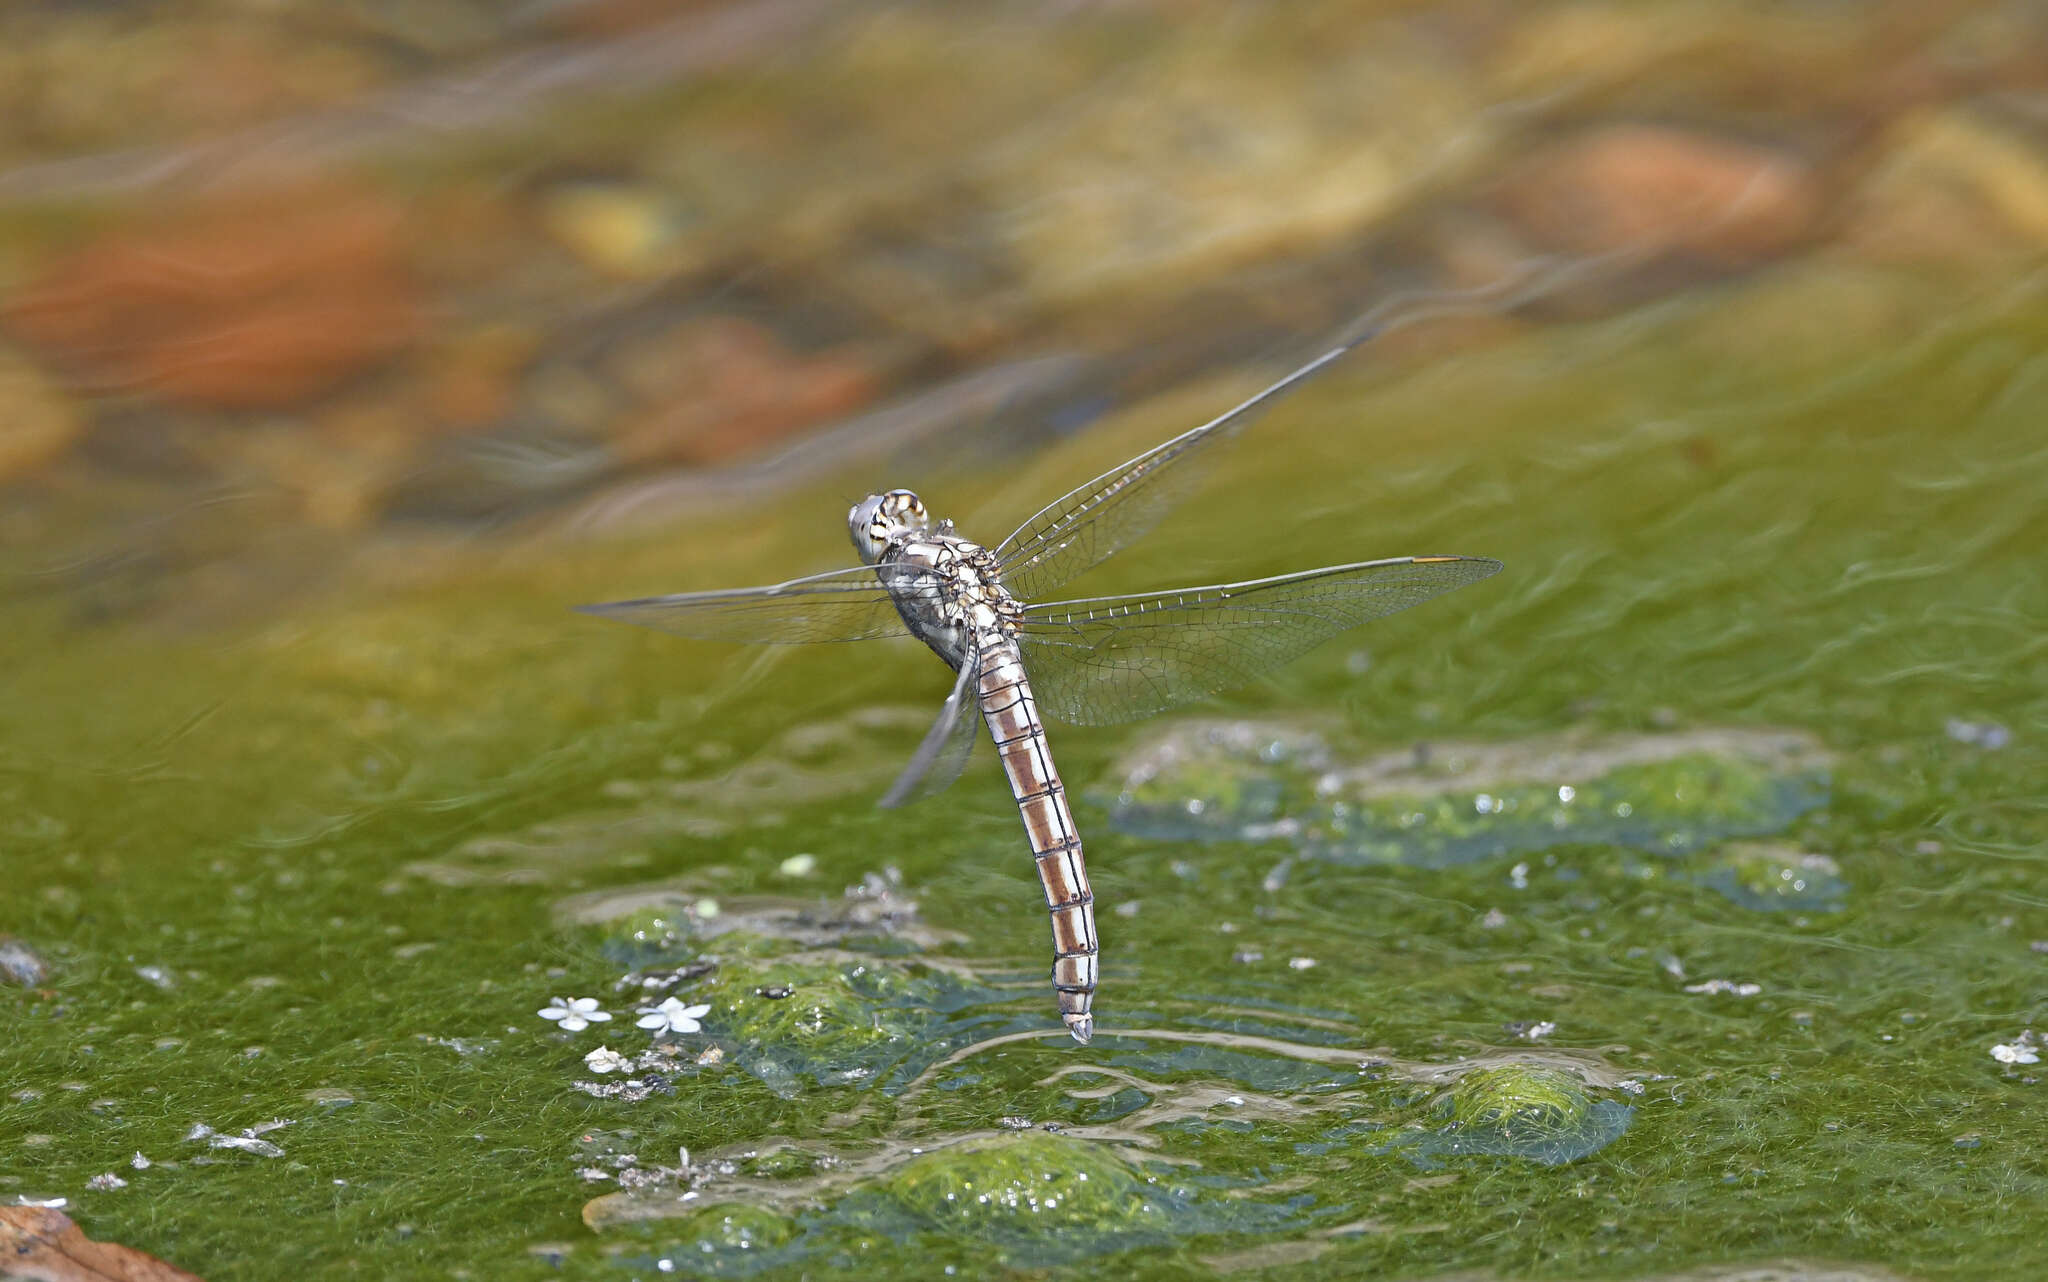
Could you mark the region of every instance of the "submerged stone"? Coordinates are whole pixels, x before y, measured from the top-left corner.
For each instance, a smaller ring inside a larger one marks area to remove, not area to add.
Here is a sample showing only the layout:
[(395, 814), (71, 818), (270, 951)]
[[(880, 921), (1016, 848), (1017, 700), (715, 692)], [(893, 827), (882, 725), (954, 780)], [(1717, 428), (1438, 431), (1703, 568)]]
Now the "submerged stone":
[(1400, 1144), (1416, 1162), (1429, 1167), (1443, 1157), (1475, 1154), (1524, 1158), (1550, 1166), (1584, 1158), (1622, 1135), (1633, 1116), (1632, 1108), (1612, 1101), (1595, 1099), (1579, 1076), (1562, 1068), (1531, 1064), (1508, 1064), (1475, 1070), (1460, 1077), (1438, 1104), (1438, 1126)]
[(1463, 1127), (1490, 1126), (1504, 1133), (1552, 1134), (1578, 1126), (1586, 1119), (1592, 1103), (1579, 1079), (1566, 1071), (1544, 1067), (1512, 1065), (1466, 1073), (1453, 1087), (1447, 1100), (1453, 1125)]
[(1136, 835), (1181, 840), (1286, 841), (1305, 854), (1344, 863), (1395, 863), (1439, 867), (1573, 843), (1613, 844), (1665, 855), (1685, 854), (1726, 838), (1776, 833), (1830, 795), (1825, 755), (1814, 741), (1793, 732), (1712, 730), (1664, 735), (1559, 736), (1501, 744), (1450, 744), (1367, 757), (1344, 765), (1320, 738), (1298, 729), (1243, 723), (1198, 723), (1169, 729), (1125, 761), (1117, 793), (1106, 800), (1116, 827)]
[(769, 1209), (744, 1203), (722, 1203), (705, 1207), (686, 1222), (683, 1237), (694, 1245), (699, 1252), (756, 1250), (779, 1247), (790, 1241), (798, 1232), (797, 1225), (791, 1220)]
[(685, 1000), (712, 1006), (703, 1019), (704, 1033), (739, 1067), (779, 1093), (792, 1096), (809, 1083), (820, 1087), (876, 1085), (893, 1092), (930, 1064), (996, 1025), (1007, 1029), (1015, 1017), (973, 1013), (973, 1008), (1001, 997), (946, 973), (911, 962), (882, 958), (819, 959), (815, 956), (765, 957), (752, 952), (744, 939), (721, 937), (719, 946), (737, 945), (738, 957), (722, 964), (713, 976), (688, 990)]
[(972, 1142), (922, 1157), (902, 1170), (888, 1185), (889, 1195), (906, 1210), (931, 1226), (972, 1234), (1117, 1236), (1166, 1225), (1165, 1199), (1152, 1196), (1149, 1182), (1104, 1145), (1029, 1132), (1011, 1138)]
[(1712, 852), (1710, 865), (1698, 879), (1734, 903), (1754, 910), (1819, 912), (1840, 910), (1849, 888), (1835, 861), (1827, 856), (1767, 843), (1734, 843)]

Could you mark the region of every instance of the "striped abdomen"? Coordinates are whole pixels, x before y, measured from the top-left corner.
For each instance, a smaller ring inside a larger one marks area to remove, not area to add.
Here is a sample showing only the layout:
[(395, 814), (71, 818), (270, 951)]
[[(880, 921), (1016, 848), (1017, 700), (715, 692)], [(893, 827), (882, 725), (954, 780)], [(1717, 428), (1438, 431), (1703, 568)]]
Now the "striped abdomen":
[(1080, 841), (1014, 641), (993, 636), (982, 641), (978, 657), (977, 699), (1015, 795), (1047, 898), (1054, 941), (1053, 981), (1062, 1017), (1076, 1041), (1087, 1042), (1092, 1034), (1092, 997), (1098, 981), (1098, 943), (1090, 889)]

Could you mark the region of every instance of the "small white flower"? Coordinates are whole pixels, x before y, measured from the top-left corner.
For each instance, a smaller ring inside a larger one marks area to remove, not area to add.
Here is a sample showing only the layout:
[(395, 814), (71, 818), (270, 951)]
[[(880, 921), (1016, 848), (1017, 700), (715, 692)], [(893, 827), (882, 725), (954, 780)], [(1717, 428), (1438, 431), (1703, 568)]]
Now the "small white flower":
[(631, 1063), (625, 1056), (604, 1046), (600, 1047), (583, 1057), (587, 1067), (592, 1071), (599, 1074), (606, 1074), (627, 1069)]
[(639, 1027), (652, 1030), (657, 1036), (664, 1032), (693, 1033), (701, 1030), (700, 1020), (711, 1011), (708, 1004), (686, 1006), (677, 998), (669, 997), (656, 1006), (639, 1008), (642, 1017), (636, 1022)]
[(1520, 1036), (1526, 1040), (1535, 1041), (1548, 1037), (1556, 1031), (1557, 1027), (1556, 1023), (1552, 1021), (1542, 1021), (1532, 1024), (1521, 1032)]
[(592, 998), (571, 998), (553, 997), (550, 1005), (539, 1010), (537, 1014), (542, 1018), (558, 1022), (560, 1028), (569, 1032), (581, 1031), (593, 1022), (609, 1021), (613, 1016), (600, 1009), (598, 999)]
[(1990, 1051), (1993, 1058), (2002, 1064), (2033, 1064), (2039, 1062), (2039, 1052), (2029, 1043), (2029, 1039), (2024, 1037), (2012, 1043), (1994, 1045)]

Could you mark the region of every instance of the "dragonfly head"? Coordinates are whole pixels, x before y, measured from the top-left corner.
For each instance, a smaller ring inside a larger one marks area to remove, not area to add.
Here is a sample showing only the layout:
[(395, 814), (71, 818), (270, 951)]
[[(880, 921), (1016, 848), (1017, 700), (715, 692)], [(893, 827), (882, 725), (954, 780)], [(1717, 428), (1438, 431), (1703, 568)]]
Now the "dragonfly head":
[(909, 490), (897, 489), (882, 494), (871, 495), (852, 508), (849, 514), (849, 528), (853, 542), (863, 562), (867, 564), (875, 564), (893, 540), (906, 533), (920, 532), (929, 528), (929, 516), (919, 497)]

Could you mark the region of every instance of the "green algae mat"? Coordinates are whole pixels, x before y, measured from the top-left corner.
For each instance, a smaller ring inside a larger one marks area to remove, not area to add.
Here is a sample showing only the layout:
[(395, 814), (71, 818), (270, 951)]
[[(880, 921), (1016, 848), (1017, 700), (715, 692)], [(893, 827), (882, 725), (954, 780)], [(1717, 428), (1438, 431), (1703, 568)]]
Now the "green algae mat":
[(1088, 838), (1104, 936), (1099, 1036), (1081, 1048), (1059, 1029), (1045, 984), (1043, 911), (1011, 803), (986, 759), (940, 799), (886, 814), (870, 804), (916, 741), (947, 676), (915, 645), (759, 655), (605, 627), (566, 612), (574, 602), (784, 578), (841, 561), (846, 495), (907, 483), (972, 533), (1188, 422), (1258, 379), (1251, 369), (1117, 415), (1006, 477), (855, 476), (637, 539), (601, 543), (529, 532), (362, 581), (328, 599), (204, 629), (93, 622), (48, 593), (9, 600), (0, 789), (0, 1199), (62, 1203), (93, 1237), (146, 1249), (210, 1279), (1084, 1276), (1660, 1276), (1750, 1260), (1829, 1261), (1839, 1276), (2019, 1277), (2048, 1268), (2048, 556), (2048, 310), (2037, 285), (1954, 309), (1912, 278), (1807, 266), (1615, 322), (1556, 328), (1398, 373), (1363, 358), (1253, 429), (1206, 500), (1094, 577), (1102, 593), (1411, 552), (1499, 556), (1497, 580), (1336, 641), (1242, 697), (1126, 730), (1052, 730)]

